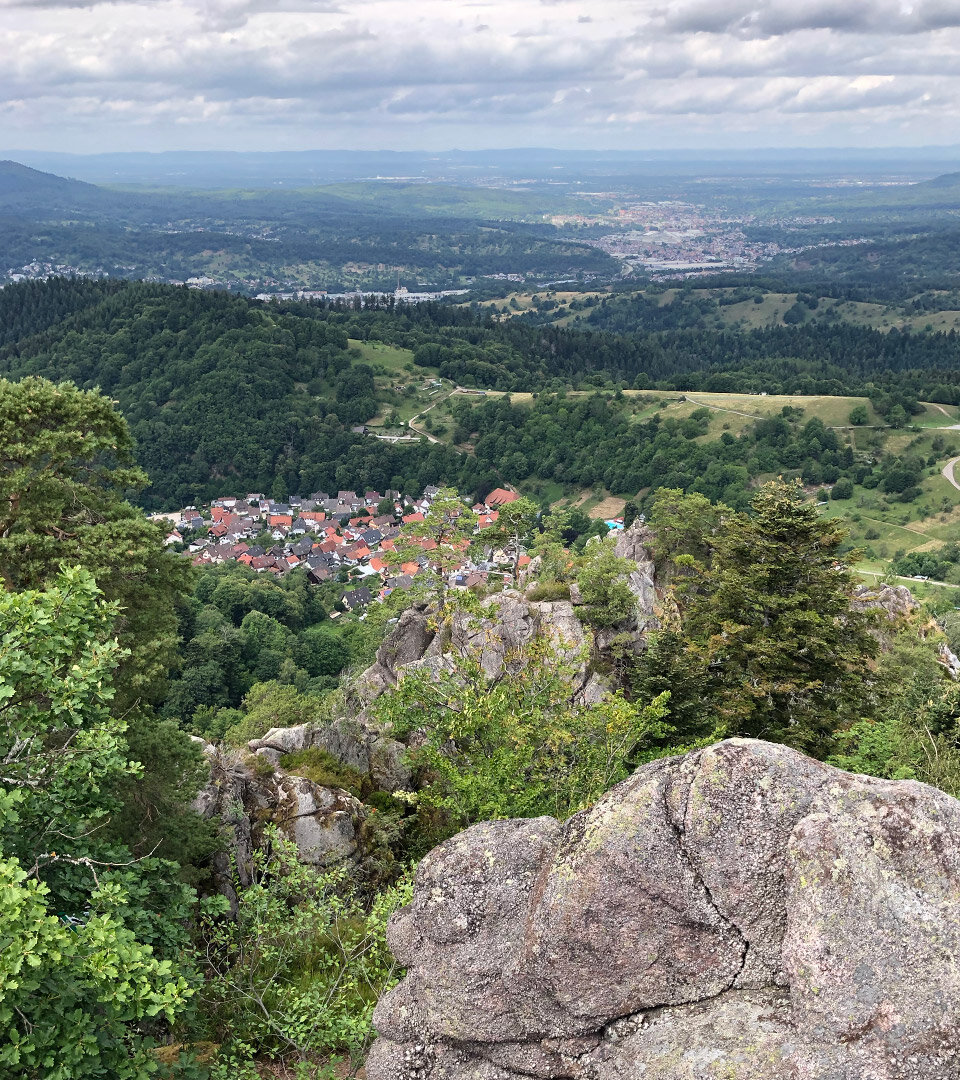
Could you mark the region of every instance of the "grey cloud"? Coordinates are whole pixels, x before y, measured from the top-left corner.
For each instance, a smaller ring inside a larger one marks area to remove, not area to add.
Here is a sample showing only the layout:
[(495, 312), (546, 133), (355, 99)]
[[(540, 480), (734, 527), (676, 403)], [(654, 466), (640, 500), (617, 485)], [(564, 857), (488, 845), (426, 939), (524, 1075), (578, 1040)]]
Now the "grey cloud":
[[(11, 13), (0, 30), (0, 141), (17, 144), (5, 131), (66, 124), (62, 116), (107, 132), (135, 125), (177, 125), (216, 133), (284, 126), (289, 139), (318, 125), (340, 126), (347, 142), (392, 125), (444, 125), (444, 131), (529, 131), (533, 140), (637, 126), (713, 133), (729, 126), (783, 135), (784, 125), (813, 130), (817, 123), (874, 125), (879, 133), (897, 117), (924, 118), (937, 133), (960, 107), (960, 0), (926, 0), (903, 9), (886, 0), (719, 0), (654, 7), (656, 0), (547, 0), (525, 6), (498, 0), (478, 6), (444, 0), (354, 0), (341, 12), (328, 0), (44, 0), (0, 0), (0, 8)], [(62, 19), (42, 14), (54, 5), (63, 9)]]
[[(198, 9), (203, 28), (219, 31), (237, 29), (245, 25), (251, 16), (264, 13), (293, 13), (310, 14), (339, 13), (343, 11), (341, 4), (330, 0), (206, 0)], [(22, 11), (58, 9), (74, 10), (130, 4), (158, 10), (170, 0), (0, 0), (0, 9), (18, 9)]]
[(696, 1), (659, 10), (655, 22), (662, 30), (671, 34), (726, 34), (749, 38), (759, 38), (792, 34), (802, 30), (821, 29), (844, 34), (885, 35), (896, 34), (921, 34), (932, 30), (960, 26), (960, 4), (955, 0), (925, 0), (905, 9), (891, 0), (748, 0), (721, 0), (717, 2)]

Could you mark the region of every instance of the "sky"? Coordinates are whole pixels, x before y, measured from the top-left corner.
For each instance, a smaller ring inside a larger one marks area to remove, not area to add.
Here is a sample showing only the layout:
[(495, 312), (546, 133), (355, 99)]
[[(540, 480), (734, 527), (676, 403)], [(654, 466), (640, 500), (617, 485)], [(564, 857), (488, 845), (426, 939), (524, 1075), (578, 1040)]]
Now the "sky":
[(259, 0), (0, 0), (0, 147), (81, 152), (186, 149), (473, 149), (525, 146), (598, 149), (913, 146), (960, 143), (960, 0), (901, 3), (879, 0)]

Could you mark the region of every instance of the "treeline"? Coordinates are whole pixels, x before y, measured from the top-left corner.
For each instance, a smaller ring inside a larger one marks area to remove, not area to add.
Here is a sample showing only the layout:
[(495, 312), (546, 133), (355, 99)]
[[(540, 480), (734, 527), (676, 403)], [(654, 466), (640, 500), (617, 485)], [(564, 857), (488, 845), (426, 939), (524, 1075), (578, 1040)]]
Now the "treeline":
[(140, 498), (147, 508), (204, 501), (227, 490), (305, 492), (363, 486), (420, 492), (425, 485), (458, 477), (471, 492), (483, 482), (496, 487), (498, 476), (484, 477), (477, 467), (444, 445), (411, 444), (392, 446), (350, 431), (375, 413), (378, 405), (372, 370), (348, 353), (346, 329), (331, 319), (289, 316), (229, 294), (138, 283), (59, 281), (41, 285), (26, 283), (0, 290), (0, 326), (33, 330), (0, 349), (0, 371), (16, 378), (34, 374), (98, 388), (118, 401), (138, 444), (138, 459), (153, 481)]
[[(584, 398), (542, 395), (530, 407), (510, 404), (507, 399), (492, 400), (474, 408), (466, 401), (454, 407), (455, 440), (474, 439), (476, 460), (492, 469), (498, 467), (517, 482), (540, 478), (571, 486), (607, 489), (624, 497), (665, 486), (695, 492), (742, 509), (749, 503), (755, 478), (773, 474), (801, 478), (807, 485), (834, 484), (841, 478), (910, 501), (917, 497), (926, 461), (916, 453), (876, 456), (857, 454), (817, 417), (803, 420), (802, 411), (786, 407), (780, 415), (756, 422), (737, 436), (724, 430), (718, 438), (706, 440), (714, 414), (704, 407), (683, 420), (656, 415), (645, 421), (633, 423), (622, 399), (597, 394)], [(650, 496), (639, 505), (647, 507)]]
[(335, 305), (326, 306), (327, 317), (348, 324), (350, 336), (382, 340), (413, 349), (418, 362), (435, 364), (441, 374), (460, 383), (507, 391), (619, 384), (625, 387), (718, 392), (848, 395), (869, 394), (871, 385), (904, 392), (915, 398), (960, 404), (960, 337), (955, 333), (920, 333), (894, 329), (886, 333), (853, 324), (810, 324), (745, 331), (666, 326), (673, 316), (658, 314), (665, 324), (651, 329), (643, 323), (656, 304), (635, 295), (606, 297), (593, 307), (578, 328), (531, 324), (519, 318), (497, 323), (484, 311), (430, 304), (399, 308), (391, 302), (367, 305), (362, 311), (346, 311)]

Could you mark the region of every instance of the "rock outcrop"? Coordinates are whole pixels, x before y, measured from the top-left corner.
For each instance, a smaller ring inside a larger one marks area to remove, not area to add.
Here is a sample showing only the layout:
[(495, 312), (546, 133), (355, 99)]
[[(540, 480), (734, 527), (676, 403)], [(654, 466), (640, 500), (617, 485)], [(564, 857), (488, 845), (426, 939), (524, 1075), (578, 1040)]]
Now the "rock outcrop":
[(537, 637), (550, 643), (559, 661), (574, 667), (573, 700), (588, 704), (598, 701), (610, 690), (605, 681), (589, 668), (591, 642), (570, 601), (530, 601), (514, 590), (506, 590), (485, 600), (479, 613), (456, 610), (440, 633), (434, 627), (436, 613), (423, 604), (415, 605), (403, 612), (394, 628), (377, 651), (374, 663), (352, 681), (346, 690), (345, 716), (320, 723), (270, 729), (265, 735), (248, 743), (250, 751), (276, 765), (282, 765), (284, 755), (315, 747), (327, 751), (340, 762), (371, 778), (379, 789), (389, 792), (411, 789), (412, 778), (404, 758), (406, 747), (396, 740), (375, 721), (370, 707), (381, 694), (395, 687), (403, 671), (426, 667), (434, 671), (451, 670), (457, 657), (473, 656), (491, 680), (518, 671), (517, 651)]
[(911, 615), (918, 607), (917, 603), (909, 589), (902, 585), (893, 586), (884, 583), (860, 585), (856, 588), (850, 606), (855, 610), (882, 609), (887, 620), (893, 621)]
[(651, 763), (564, 825), (550, 818), (480, 824), (433, 850), (418, 870), (413, 902), (392, 919), (388, 939), (408, 975), (378, 1006), (374, 1020), (380, 1034), (367, 1063), (368, 1080), (766, 1080), (949, 1080), (960, 1071), (960, 802), (918, 782), (878, 780), (847, 774), (780, 746), (737, 738), (689, 755)]
[(636, 563), (637, 567), (629, 576), (628, 584), (637, 601), (636, 623), (640, 633), (660, 628), (659, 607), (662, 591), (656, 579), (656, 568), (651, 548), (655, 534), (645, 523), (638, 520), (617, 535), (614, 553), (619, 557), (628, 559)]
[(218, 818), (226, 841), (224, 849), (213, 856), (212, 869), (217, 888), (235, 905), (236, 900), (234, 875), (242, 886), (249, 884), (253, 853), (263, 845), (265, 828), (271, 824), (296, 844), (299, 859), (303, 863), (320, 867), (358, 864), (362, 857), (362, 828), (367, 812), (363, 804), (345, 790), (320, 786), (305, 778), (274, 769), (259, 773), (242, 754), (204, 743), (203, 748), (211, 767), (210, 779), (195, 800), (194, 807), (204, 818)]

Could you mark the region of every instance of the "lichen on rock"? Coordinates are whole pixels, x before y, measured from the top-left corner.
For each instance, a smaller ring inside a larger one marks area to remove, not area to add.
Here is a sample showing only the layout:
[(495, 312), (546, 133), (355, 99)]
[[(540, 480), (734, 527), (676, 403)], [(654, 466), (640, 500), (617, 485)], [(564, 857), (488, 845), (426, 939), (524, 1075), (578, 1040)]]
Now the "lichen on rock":
[(413, 901), (390, 924), (390, 943), (408, 975), (377, 1007), (375, 1022), (380, 1034), (367, 1063), (368, 1080), (652, 1080), (952, 1080), (960, 1070), (960, 803), (923, 783), (871, 779), (842, 772), (779, 745), (737, 738), (685, 756), (652, 762), (564, 825), (548, 818), (477, 825), (435, 849), (420, 865)]

